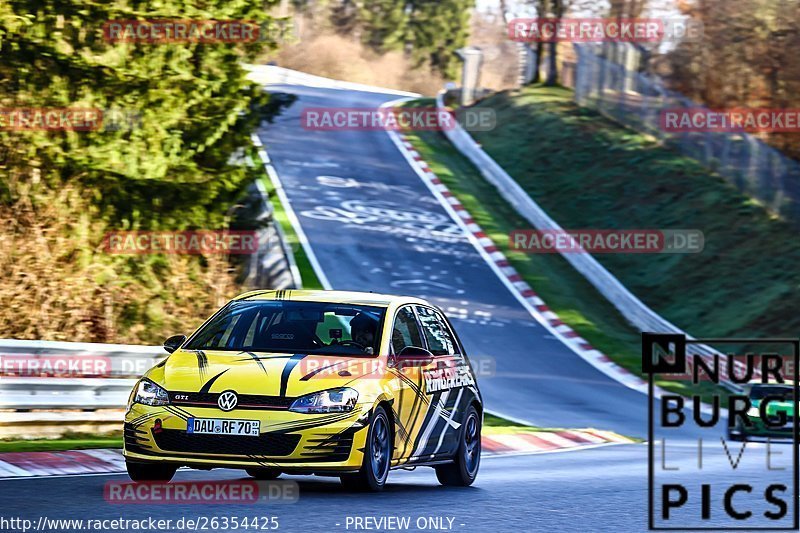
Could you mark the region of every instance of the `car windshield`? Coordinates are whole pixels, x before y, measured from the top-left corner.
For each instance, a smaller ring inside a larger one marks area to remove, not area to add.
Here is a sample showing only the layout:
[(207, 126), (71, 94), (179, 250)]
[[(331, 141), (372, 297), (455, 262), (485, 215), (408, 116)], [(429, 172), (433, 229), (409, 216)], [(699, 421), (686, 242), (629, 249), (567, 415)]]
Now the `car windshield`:
[(750, 398), (756, 400), (761, 400), (768, 396), (773, 398), (778, 397), (783, 399), (783, 401), (790, 401), (793, 395), (793, 391), (792, 387), (783, 385), (754, 385), (750, 393)]
[(371, 356), (378, 352), (379, 335), (385, 310), (377, 307), (319, 302), (267, 301), (235, 301), (227, 305), (195, 334), (184, 348), (190, 350), (260, 351), (267, 352)]

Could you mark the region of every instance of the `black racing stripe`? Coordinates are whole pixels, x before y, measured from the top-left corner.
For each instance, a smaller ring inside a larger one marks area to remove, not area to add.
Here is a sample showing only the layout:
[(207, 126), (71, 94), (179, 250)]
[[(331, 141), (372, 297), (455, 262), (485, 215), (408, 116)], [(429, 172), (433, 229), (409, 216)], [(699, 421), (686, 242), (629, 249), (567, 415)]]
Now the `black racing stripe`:
[(206, 354), (200, 350), (196, 350), (195, 354), (197, 358), (198, 367), (201, 377), (205, 375), (207, 371), (208, 361)]
[(257, 355), (253, 353), (248, 351), (249, 352), (243, 352), (250, 356), (259, 366), (266, 376), (268, 374), (265, 367), (262, 362), (260, 357)]
[(141, 416), (137, 418), (130, 422), (131, 425), (137, 427), (141, 425), (150, 419), (154, 418), (162, 414), (158, 412), (153, 413), (149, 413)]
[(409, 436), (407, 430), (400, 419), (399, 415), (395, 410), (394, 415), (395, 423), (397, 426), (397, 431), (398, 435), (403, 441), (407, 442)]
[(265, 456), (251, 455), (249, 454), (245, 457), (247, 457), (258, 464), (262, 467), (268, 467), (269, 463), (260, 458), (264, 457)]
[(230, 369), (226, 369), (221, 372), (206, 382), (202, 387), (199, 392), (202, 393), (209, 393), (211, 387), (217, 379), (229, 370)]
[(422, 387), (422, 375), (420, 372), (420, 383), (418, 384), (406, 376), (399, 370), (392, 370), (391, 372), (400, 379), (410, 388), (427, 403), (427, 395), (423, 392)]
[(279, 425), (268, 427), (270, 433), (287, 433), (331, 424), (345, 420), (351, 417), (353, 413), (343, 413), (341, 414), (328, 416), (314, 420), (306, 421), (299, 421), (289, 422)]
[(288, 385), (289, 378), (292, 371), (299, 362), (301, 360), (307, 356), (306, 354), (295, 354), (288, 360), (282, 371), (281, 377), (280, 390), (279, 396), (285, 396)]
[[(404, 428), (405, 433), (405, 437), (403, 440), (403, 449), (400, 457), (406, 457), (406, 455), (409, 443), (410, 435), (409, 431), (404, 426), (400, 426)], [(405, 404), (405, 395), (408, 394), (408, 388), (401, 386), (399, 394), (399, 401), (397, 402), (398, 406)], [(413, 423), (411, 418), (418, 401), (418, 397), (415, 393), (413, 402), (409, 412), (409, 422)], [(398, 415), (396, 420), (400, 423), (400, 411), (398, 411)]]
[(337, 433), (328, 436), (313, 446), (307, 445), (310, 450), (324, 448), (328, 444), (338, 441), (345, 437), (349, 437), (351, 438), (358, 432), (365, 428), (357, 422), (354, 422), (351, 426)]
[(189, 412), (182, 408), (175, 406), (171, 406), (172, 409), (176, 411), (184, 414), (187, 418), (195, 416), (193, 414)]
[(343, 364), (347, 364), (350, 360), (344, 360), (315, 370), (306, 375), (301, 378), (301, 381), (307, 381), (313, 377), (323, 371), (337, 366)]
[[(413, 420), (411, 420), (415, 409), (419, 400), (419, 395), (414, 393), (414, 400), (411, 407), (409, 411), (409, 417), (410, 427), (413, 427)], [(400, 457), (406, 457), (410, 438), (410, 434), (406, 431), (407, 435), (407, 439), (404, 439), (402, 452)], [(404, 397), (407, 393), (409, 389), (407, 387), (401, 386), (400, 389), (400, 396), (399, 400), (398, 405), (402, 405), (404, 402)], [(403, 381), (396, 371), (391, 372), (399, 379)], [(398, 418), (399, 421), (399, 415)]]
[(245, 362), (254, 360), (261, 361), (265, 360), (282, 359), (288, 359), (294, 356), (290, 355), (277, 355), (261, 356), (253, 354), (250, 358), (244, 358), (233, 360), (236, 362)]
[[(396, 376), (404, 382), (409, 387), (401, 389), (401, 391), (410, 390), (414, 395), (414, 399), (409, 414), (409, 427), (414, 428), (424, 405), (429, 404), (429, 400), (426, 395), (422, 393), (421, 388), (409, 378), (400, 371), (395, 370), (394, 372)], [(412, 435), (409, 433), (409, 439), (404, 443), (403, 456), (406, 458)]]
[[(448, 422), (442, 415), (447, 416), (448, 420), (451, 413), (457, 408), (456, 401), (459, 398), (459, 389), (449, 389), (449, 394), (444, 406), (441, 410), (442, 416), (437, 414), (437, 420), (432, 431), (431, 435), (437, 438), (430, 438), (426, 444), (425, 449), (421, 450), (419, 455), (423, 457), (427, 455), (432, 456), (438, 445), (438, 439), (442, 432), (448, 432), (457, 431), (452, 428)], [(447, 408), (447, 404), (452, 401), (453, 405), (448, 412)], [(442, 425), (441, 430), (436, 431), (440, 424)], [(459, 423), (454, 417), (454, 422)], [(464, 397), (463, 392), (460, 396)]]
[(187, 415), (180, 411), (176, 408), (171, 406), (167, 406), (167, 410), (171, 413), (180, 418), (184, 420), (188, 420), (189, 417)]
[[(419, 431), (414, 440), (414, 444), (410, 455), (413, 456), (417, 455), (417, 451), (420, 444), (421, 437), (431, 420), (431, 417), (436, 416), (436, 409), (439, 403), (443, 391), (435, 393), (429, 404), (424, 418)], [(433, 430), (430, 434), (434, 434)]]
[(403, 396), (404, 389), (400, 388), (398, 402), (395, 402), (392, 407), (394, 412), (394, 418), (398, 427), (402, 429), (406, 436), (408, 435), (407, 431), (403, 425), (401, 417), (402, 414)]
[(246, 298), (243, 299), (245, 300), (249, 300), (256, 297), (265, 295), (269, 293), (274, 292), (273, 290), (262, 290), (252, 294)]

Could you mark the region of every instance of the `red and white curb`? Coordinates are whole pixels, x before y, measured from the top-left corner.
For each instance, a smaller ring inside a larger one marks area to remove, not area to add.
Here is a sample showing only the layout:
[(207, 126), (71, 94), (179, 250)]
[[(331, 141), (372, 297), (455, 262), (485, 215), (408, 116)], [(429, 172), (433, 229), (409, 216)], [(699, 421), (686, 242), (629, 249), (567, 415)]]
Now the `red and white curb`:
[(482, 437), (482, 455), (486, 456), (503, 455), (512, 455), (542, 453), (590, 448), (615, 444), (630, 444), (636, 442), (628, 438), (612, 432), (592, 429), (547, 431), (524, 430), (513, 432), (507, 430), (493, 431), (489, 428), (485, 428)]
[(14, 452), (0, 453), (0, 478), (11, 478), (85, 474), (116, 473), (125, 472), (125, 463), (121, 450), (105, 449), (94, 449), (92, 450), (80, 450), (45, 452)]
[[(474, 246), (503, 283), (534, 318), (555, 337), (583, 359), (608, 376), (631, 389), (647, 394), (648, 382), (613, 362), (609, 357), (595, 348), (558, 317), (510, 264), (506, 257), (473, 219), (467, 210), (430, 168), (405, 134), (387, 130), (388, 135), (411, 166), (455, 222), (467, 235)], [(400, 99), (383, 104), (382, 107), (394, 107), (409, 99)], [(665, 392), (655, 386), (655, 396), (659, 397)]]
[[(126, 473), (125, 462), (121, 449), (94, 449), (47, 452), (12, 452), (0, 453), (0, 479), (96, 474)], [(482, 455), (486, 456), (530, 454), (582, 448), (613, 444), (628, 444), (634, 441), (612, 432), (591, 429), (577, 430), (543, 431), (526, 430), (516, 431), (511, 428), (484, 428), (482, 439)]]

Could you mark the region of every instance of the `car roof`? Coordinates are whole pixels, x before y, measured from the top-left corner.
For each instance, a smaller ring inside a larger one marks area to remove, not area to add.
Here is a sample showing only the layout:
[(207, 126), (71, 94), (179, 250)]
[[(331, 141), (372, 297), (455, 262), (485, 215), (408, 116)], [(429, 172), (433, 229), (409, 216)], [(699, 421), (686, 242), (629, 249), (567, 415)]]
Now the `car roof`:
[(390, 295), (368, 292), (342, 291), (331, 290), (262, 290), (252, 291), (238, 296), (233, 300), (246, 300), (250, 301), (263, 300), (280, 300), (336, 303), (388, 307), (393, 304), (398, 305), (412, 303), (431, 305), (424, 300), (409, 296)]

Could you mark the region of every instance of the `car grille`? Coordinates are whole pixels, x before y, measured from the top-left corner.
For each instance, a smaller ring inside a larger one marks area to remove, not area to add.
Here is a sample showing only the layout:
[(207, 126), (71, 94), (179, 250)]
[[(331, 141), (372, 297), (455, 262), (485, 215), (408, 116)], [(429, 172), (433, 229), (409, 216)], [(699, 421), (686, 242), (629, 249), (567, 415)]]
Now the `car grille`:
[[(237, 393), (238, 399), (237, 409), (258, 409), (262, 410), (277, 409), (284, 410), (289, 408), (296, 398), (280, 396), (253, 395)], [(218, 399), (221, 393), (204, 393), (182, 392), (178, 391), (169, 393), (170, 403), (174, 405), (183, 406), (206, 407), (218, 407)]]
[(154, 434), (154, 438), (159, 448), (166, 451), (237, 456), (259, 455), (264, 456), (290, 456), (298, 444), (301, 436), (297, 434), (269, 433), (264, 433), (256, 437), (248, 436), (226, 435), (187, 434), (185, 430), (163, 429), (159, 432)]
[(300, 454), (300, 458), (329, 461), (344, 461), (348, 459), (353, 443), (353, 431), (348, 431), (339, 434), (327, 436), (321, 435), (312, 437), (307, 440), (305, 446)]

